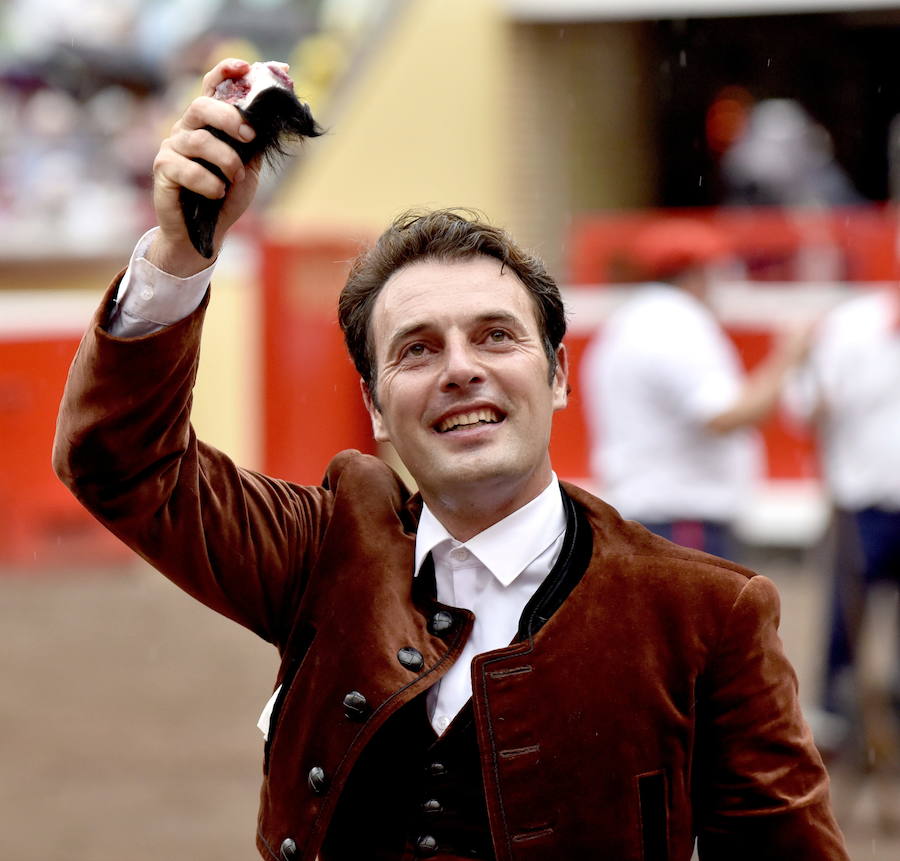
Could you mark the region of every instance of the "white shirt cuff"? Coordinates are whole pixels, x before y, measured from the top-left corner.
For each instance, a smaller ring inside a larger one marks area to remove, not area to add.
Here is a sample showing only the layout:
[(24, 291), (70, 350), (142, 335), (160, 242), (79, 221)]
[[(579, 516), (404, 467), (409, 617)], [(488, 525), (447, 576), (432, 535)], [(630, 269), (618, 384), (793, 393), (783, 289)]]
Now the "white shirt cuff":
[(189, 316), (201, 303), (211, 280), (215, 262), (200, 272), (186, 278), (178, 277), (165, 272), (149, 262), (145, 256), (152, 242), (153, 237), (158, 228), (153, 228), (143, 235), (135, 247), (127, 270), (120, 284), (116, 297), (117, 307), (110, 316), (108, 330), (111, 335), (122, 338), (133, 338), (156, 332)]

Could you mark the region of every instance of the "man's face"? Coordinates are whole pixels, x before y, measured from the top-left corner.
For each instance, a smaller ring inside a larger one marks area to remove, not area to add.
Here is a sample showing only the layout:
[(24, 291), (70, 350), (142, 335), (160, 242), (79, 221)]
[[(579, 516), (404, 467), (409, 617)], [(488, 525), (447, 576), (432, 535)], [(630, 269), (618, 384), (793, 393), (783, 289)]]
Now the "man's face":
[(564, 348), (558, 350), (558, 366), (551, 383), (533, 301), (518, 277), (490, 256), (480, 256), (460, 262), (421, 261), (399, 270), (386, 283), (377, 298), (370, 323), (375, 355), (377, 408), (363, 389), (377, 441), (391, 441), (429, 503), (462, 501), (473, 489), (503, 499), (517, 507), (541, 492), (550, 480), (549, 441), (553, 411), (566, 406), (566, 358)]

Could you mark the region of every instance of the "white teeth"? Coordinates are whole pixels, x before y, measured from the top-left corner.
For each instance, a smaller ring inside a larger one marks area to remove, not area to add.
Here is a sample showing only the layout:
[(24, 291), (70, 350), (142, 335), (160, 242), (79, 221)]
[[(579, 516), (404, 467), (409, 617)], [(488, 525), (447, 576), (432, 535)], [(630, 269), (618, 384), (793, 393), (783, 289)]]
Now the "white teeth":
[(471, 426), (483, 422), (493, 423), (501, 420), (500, 416), (495, 410), (487, 408), (483, 408), (466, 413), (456, 415), (446, 419), (440, 423), (437, 427), (438, 432), (444, 432), (461, 427)]

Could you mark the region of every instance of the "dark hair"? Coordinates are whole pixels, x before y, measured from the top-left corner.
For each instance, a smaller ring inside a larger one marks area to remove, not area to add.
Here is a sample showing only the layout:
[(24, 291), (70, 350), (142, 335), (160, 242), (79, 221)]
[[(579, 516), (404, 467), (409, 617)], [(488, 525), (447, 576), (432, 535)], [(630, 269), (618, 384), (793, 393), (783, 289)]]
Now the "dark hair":
[(375, 301), (382, 287), (391, 276), (405, 266), (427, 259), (450, 262), (469, 259), (481, 255), (494, 257), (518, 276), (534, 301), (537, 319), (549, 365), (551, 382), (556, 369), (556, 352), (566, 331), (565, 312), (558, 287), (540, 259), (517, 246), (506, 232), (481, 220), (474, 211), (463, 209), (443, 209), (430, 212), (408, 211), (398, 216), (372, 247), (361, 253), (353, 262), (347, 282), (340, 295), (338, 308), (339, 320), (351, 358), (374, 399), (375, 396), (375, 359), (369, 323)]

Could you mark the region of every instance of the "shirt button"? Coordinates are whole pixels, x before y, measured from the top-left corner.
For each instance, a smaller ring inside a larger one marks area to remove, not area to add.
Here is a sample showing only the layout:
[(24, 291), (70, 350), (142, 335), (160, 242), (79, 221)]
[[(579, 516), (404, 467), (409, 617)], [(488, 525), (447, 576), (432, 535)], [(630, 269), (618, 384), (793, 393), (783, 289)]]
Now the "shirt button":
[(154, 291), (150, 287), (146, 287), (141, 291), (140, 295), (143, 300), (148, 301), (152, 299), (154, 295)]
[(457, 561), (465, 561), (470, 557), (470, 552), (467, 548), (463, 547), (458, 547), (453, 549), (450, 553), (451, 558)]
[(436, 721), (436, 725), (439, 731), (442, 732), (446, 730), (450, 723), (450, 718), (446, 715), (440, 715)]

